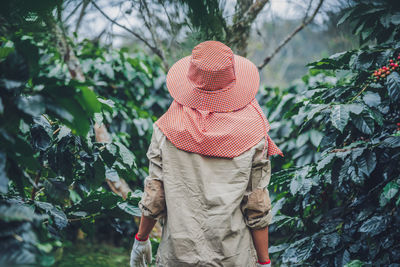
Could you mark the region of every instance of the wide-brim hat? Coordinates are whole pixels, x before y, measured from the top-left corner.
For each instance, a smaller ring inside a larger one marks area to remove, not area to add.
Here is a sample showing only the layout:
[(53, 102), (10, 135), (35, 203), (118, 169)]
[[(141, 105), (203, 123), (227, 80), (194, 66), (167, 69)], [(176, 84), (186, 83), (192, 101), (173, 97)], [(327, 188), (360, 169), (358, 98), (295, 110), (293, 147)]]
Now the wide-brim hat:
[(246, 106), (254, 99), (259, 87), (260, 79), (259, 73), (257, 67), (249, 60), (241, 56), (234, 54), (230, 48), (221, 42), (215, 41), (205, 41), (196, 46), (192, 51), (192, 54), (181, 59), (174, 64), (168, 72), (166, 80), (168, 89), (173, 99), (182, 105), (199, 110), (203, 110), (213, 112), (228, 112), (237, 110)]

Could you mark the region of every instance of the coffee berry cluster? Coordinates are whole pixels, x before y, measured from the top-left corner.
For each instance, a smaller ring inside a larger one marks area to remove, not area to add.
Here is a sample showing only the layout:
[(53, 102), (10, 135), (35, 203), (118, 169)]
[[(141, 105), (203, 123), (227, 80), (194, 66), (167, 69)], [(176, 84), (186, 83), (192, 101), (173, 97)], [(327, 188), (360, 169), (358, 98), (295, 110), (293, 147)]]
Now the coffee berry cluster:
[(392, 72), (394, 71), (398, 71), (399, 70), (400, 58), (400, 54), (398, 54), (397, 59), (395, 58), (389, 60), (389, 62), (388, 66), (383, 66), (380, 68), (374, 71), (372, 75), (373, 81), (373, 82), (377, 82), (381, 81)]

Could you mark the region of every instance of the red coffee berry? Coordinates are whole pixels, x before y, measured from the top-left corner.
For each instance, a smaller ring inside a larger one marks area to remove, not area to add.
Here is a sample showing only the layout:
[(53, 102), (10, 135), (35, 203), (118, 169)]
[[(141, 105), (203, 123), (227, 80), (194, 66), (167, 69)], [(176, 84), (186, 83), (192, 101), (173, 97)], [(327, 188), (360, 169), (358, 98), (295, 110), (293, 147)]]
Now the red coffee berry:
[(390, 71), (387, 71), (386, 74), (389, 75), (390, 73)]
[(393, 60), (391, 59), (388, 61), (391, 63), (393, 63)]

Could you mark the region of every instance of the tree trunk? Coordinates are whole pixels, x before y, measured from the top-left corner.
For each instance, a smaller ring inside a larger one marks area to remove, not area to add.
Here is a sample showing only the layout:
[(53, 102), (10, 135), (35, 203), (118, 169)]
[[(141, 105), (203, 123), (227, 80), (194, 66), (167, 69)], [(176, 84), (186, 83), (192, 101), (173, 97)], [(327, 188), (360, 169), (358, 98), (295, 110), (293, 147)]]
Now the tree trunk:
[(259, 13), (270, 0), (238, 0), (235, 7), (235, 15), (233, 19), (233, 24), (228, 29), (226, 42), (228, 46), (232, 47), (236, 54), (246, 57), (247, 51), (248, 41), (250, 37), (251, 27), (254, 21), (257, 17)]

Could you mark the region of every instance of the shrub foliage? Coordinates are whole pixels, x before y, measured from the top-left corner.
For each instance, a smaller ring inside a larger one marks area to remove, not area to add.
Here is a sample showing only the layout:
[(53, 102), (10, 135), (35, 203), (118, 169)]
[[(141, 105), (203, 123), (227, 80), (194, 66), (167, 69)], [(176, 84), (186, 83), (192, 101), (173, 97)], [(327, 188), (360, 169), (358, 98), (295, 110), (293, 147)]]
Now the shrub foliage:
[[(271, 187), (275, 193), (274, 208), (275, 215), (271, 229), (274, 243), (270, 250), (277, 263), (283, 266), (345, 266), (361, 266), (365, 263), (382, 266), (397, 266), (400, 261), (400, 246), (396, 240), (400, 239), (400, 215), (398, 207), (400, 203), (400, 77), (397, 65), (400, 60), (400, 19), (400, 10), (394, 1), (360, 1), (344, 13), (343, 20), (350, 19), (354, 24), (354, 34), (359, 35), (362, 45), (360, 49), (339, 53), (310, 64), (310, 73), (303, 78), (303, 85), (283, 94), (278, 107), (293, 106), (281, 119), (287, 125), (278, 124), (279, 129), (286, 129), (280, 137), (283, 148), (292, 149), (284, 153), (290, 158), (284, 165), (276, 166), (285, 168), (272, 176)], [(316, 152), (307, 151), (311, 145), (317, 147)], [(296, 153), (304, 147), (304, 151), (296, 157)]]
[[(142, 53), (130, 54), (125, 50), (107, 49), (87, 40), (75, 44), (73, 39), (69, 39), (86, 78), (84, 83), (73, 79), (63, 56), (57, 48), (56, 41), (46, 22), (46, 16), (57, 7), (55, 3), (40, 0), (35, 7), (23, 0), (16, 6), (14, 1), (2, 4), (1, 16), (8, 19), (1, 29), (0, 50), (0, 266), (32, 265), (47, 266), (52, 265), (65, 240), (74, 240), (78, 228), (93, 237), (105, 236), (108, 240), (116, 232), (120, 237), (133, 235), (134, 228), (133, 215), (141, 215), (136, 205), (141, 191), (136, 192), (124, 200), (109, 189), (105, 180), (123, 178), (134, 188), (138, 189), (146, 172), (146, 154), (153, 119), (163, 112), (169, 103), (164, 82), (165, 75), (159, 62)], [(94, 128), (96, 122), (105, 124), (111, 136), (111, 143), (96, 143)]]

